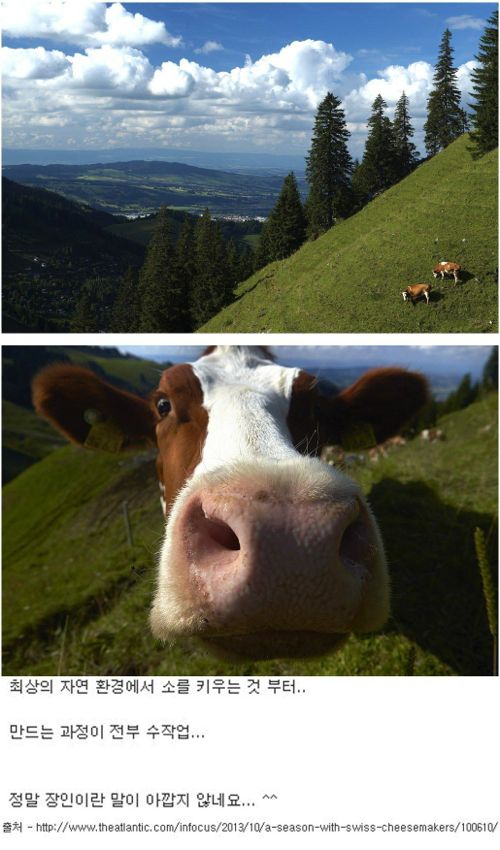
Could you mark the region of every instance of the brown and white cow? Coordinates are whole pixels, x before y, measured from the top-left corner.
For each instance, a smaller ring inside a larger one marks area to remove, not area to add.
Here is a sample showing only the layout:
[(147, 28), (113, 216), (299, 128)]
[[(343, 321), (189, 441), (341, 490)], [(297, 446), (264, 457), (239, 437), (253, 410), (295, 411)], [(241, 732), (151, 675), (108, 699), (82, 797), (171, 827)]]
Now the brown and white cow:
[(151, 614), (152, 631), (166, 641), (185, 635), (200, 637), (214, 649), (242, 657), (263, 658), (312, 655), (338, 647), (350, 632), (366, 632), (382, 627), (389, 613), (389, 579), (380, 532), (359, 486), (341, 472), (316, 458), (323, 446), (362, 435), (374, 445), (394, 434), (426, 402), (427, 386), (421, 375), (394, 368), (370, 370), (349, 388), (331, 397), (313, 377), (300, 369), (279, 366), (265, 348), (218, 346), (208, 349), (198, 361), (165, 369), (150, 402), (111, 386), (89, 371), (69, 365), (52, 365), (41, 372), (34, 381), (33, 396), (36, 408), (77, 444), (125, 448), (149, 441), (158, 447), (157, 471), (164, 498), (166, 525), (159, 562), (157, 588)]
[(453, 275), (456, 284), (459, 280), (459, 275), (462, 268), (460, 264), (454, 262), (442, 261), (435, 266), (433, 270), (433, 275), (436, 279), (440, 274), (442, 281), (446, 275)]
[(429, 304), (430, 294), (432, 288), (430, 284), (424, 283), (420, 283), (418, 284), (408, 285), (404, 291), (402, 291), (403, 301), (410, 301), (413, 303), (420, 298), (425, 297), (427, 304)]
[(421, 431), (420, 435), (422, 440), (429, 442), (441, 441), (445, 440), (445, 435), (442, 429), (436, 428), (428, 428)]

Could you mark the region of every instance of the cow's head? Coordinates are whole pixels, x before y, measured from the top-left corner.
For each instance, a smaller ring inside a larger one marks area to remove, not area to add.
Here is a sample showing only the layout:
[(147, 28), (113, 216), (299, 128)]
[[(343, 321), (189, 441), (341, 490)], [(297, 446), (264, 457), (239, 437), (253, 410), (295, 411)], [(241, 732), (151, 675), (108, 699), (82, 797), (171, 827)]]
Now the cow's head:
[(216, 346), (193, 364), (176, 365), (164, 371), (150, 403), (110, 386), (91, 373), (73, 366), (53, 366), (41, 372), (34, 382), (34, 405), (75, 443), (124, 449), (145, 440), (158, 444), (157, 466), (166, 521), (151, 621), (154, 634), (167, 641), (183, 635), (198, 636), (220, 651), (252, 658), (316, 654), (337, 647), (351, 631), (364, 632), (382, 627), (389, 613), (389, 582), (382, 541), (375, 521), (359, 486), (338, 470), (325, 465), (316, 456), (327, 443), (374, 444), (394, 435), (427, 400), (426, 382), (420, 375), (397, 369), (372, 369), (346, 391), (331, 394), (306, 371), (277, 365), (264, 348)]

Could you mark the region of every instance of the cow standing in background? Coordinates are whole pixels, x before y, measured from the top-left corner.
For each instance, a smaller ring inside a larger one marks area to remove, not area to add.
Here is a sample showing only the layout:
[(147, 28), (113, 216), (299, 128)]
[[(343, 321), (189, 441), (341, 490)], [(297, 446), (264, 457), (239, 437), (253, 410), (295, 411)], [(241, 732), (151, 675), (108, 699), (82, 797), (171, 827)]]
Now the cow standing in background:
[(460, 273), (462, 268), (460, 264), (452, 262), (442, 261), (435, 266), (433, 270), (433, 275), (436, 279), (440, 274), (442, 281), (446, 275), (453, 275), (456, 284), (459, 282)]
[(405, 301), (410, 300), (413, 304), (420, 298), (425, 297), (427, 304), (429, 304), (431, 288), (431, 284), (422, 283), (407, 286), (404, 291), (402, 291), (403, 300)]
[(75, 443), (99, 448), (99, 444), (119, 450), (150, 442), (158, 447), (157, 468), (166, 520), (151, 621), (154, 634), (167, 641), (183, 635), (196, 636), (218, 651), (249, 658), (313, 655), (339, 647), (350, 632), (367, 632), (382, 627), (389, 613), (389, 581), (384, 550), (377, 524), (358, 485), (341, 472), (324, 464), (316, 457), (323, 447), (364, 431), (374, 445), (397, 433), (427, 400), (427, 385), (421, 375), (394, 368), (371, 370), (343, 392), (324, 394), (316, 378), (301, 369), (278, 366), (266, 348), (218, 346), (209, 348), (199, 360), (165, 369), (150, 402), (115, 388), (83, 368), (65, 365), (49, 366), (35, 378), (33, 390), (34, 406)]

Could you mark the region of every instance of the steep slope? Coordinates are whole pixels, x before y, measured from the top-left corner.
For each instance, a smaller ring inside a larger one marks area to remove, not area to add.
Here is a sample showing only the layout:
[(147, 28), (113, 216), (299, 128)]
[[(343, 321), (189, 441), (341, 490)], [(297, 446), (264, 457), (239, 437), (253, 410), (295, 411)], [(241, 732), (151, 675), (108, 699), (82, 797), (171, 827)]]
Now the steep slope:
[[(495, 551), (496, 475), (497, 397), (492, 395), (441, 421), (447, 440), (429, 445), (418, 439), (392, 452), (376, 464), (364, 463), (350, 470), (368, 495), (381, 525), (391, 570), (393, 589), (393, 617), (382, 634), (350, 638), (343, 652), (319, 660), (232, 664), (212, 659), (192, 641), (165, 648), (151, 637), (147, 615), (154, 589), (155, 563), (163, 529), (152, 453), (111, 455), (67, 447), (56, 451), (23, 473), (4, 488), (3, 646), (5, 674), (124, 675), (128, 674), (199, 675), (232, 674), (259, 675), (404, 675), (415, 650), (415, 674), (491, 674), (491, 646), (473, 544), (474, 527), (482, 527)], [(127, 501), (134, 546), (128, 544), (124, 518), (123, 501)]]
[[(468, 150), (469, 136), (463, 136), (443, 152), (423, 164), (407, 178), (375, 199), (356, 215), (335, 226), (315, 242), (308, 243), (288, 259), (268, 265), (238, 287), (236, 301), (203, 326), (200, 331), (249, 332), (484, 332), (497, 330), (497, 222), (498, 151), (494, 151), (478, 160), (473, 160)], [(409, 283), (432, 282), (433, 291), (431, 304), (403, 302), (401, 292)], [(460, 262), (463, 268), (462, 282), (456, 287), (452, 279), (433, 281), (432, 268), (441, 260)]]

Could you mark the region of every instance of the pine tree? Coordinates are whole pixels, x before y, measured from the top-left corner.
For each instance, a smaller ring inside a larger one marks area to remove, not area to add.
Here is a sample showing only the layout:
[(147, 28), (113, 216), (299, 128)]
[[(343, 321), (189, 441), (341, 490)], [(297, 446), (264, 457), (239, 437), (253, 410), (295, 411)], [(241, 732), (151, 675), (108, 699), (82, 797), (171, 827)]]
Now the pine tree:
[(308, 232), (313, 238), (330, 228), (338, 217), (347, 215), (350, 211), (350, 181), (352, 169), (352, 160), (347, 147), (349, 136), (340, 100), (329, 91), (317, 109), (310, 150), (306, 160), (306, 175), (309, 186), (309, 194), (306, 204), (306, 211), (308, 222)]
[(255, 267), (255, 253), (249, 245), (244, 245), (239, 255), (239, 260), (237, 282), (245, 281), (254, 273)]
[(184, 332), (191, 332), (194, 327), (191, 312), (191, 292), (196, 270), (194, 255), (194, 228), (191, 217), (187, 216), (182, 225), (175, 248), (175, 262), (177, 281), (179, 288), (180, 309), (183, 319), (182, 323)]
[(441, 414), (443, 414), (463, 409), (471, 404), (477, 397), (479, 391), (479, 387), (477, 383), (472, 384), (471, 375), (467, 373), (460, 382), (456, 390), (451, 393), (444, 402), (441, 409)]
[(396, 105), (393, 123), (393, 132), (395, 152), (397, 162), (396, 166), (398, 178), (401, 179), (409, 174), (414, 168), (418, 159), (416, 147), (411, 140), (414, 134), (409, 113), (409, 101), (404, 91)]
[(358, 159), (354, 160), (351, 182), (353, 197), (353, 209), (356, 211), (362, 208), (366, 204), (369, 199), (369, 194), (365, 185), (364, 172), (360, 161)]
[(238, 281), (239, 267), (240, 256), (237, 244), (232, 237), (227, 244), (226, 248), (227, 254), (227, 259), (229, 271), (229, 275), (233, 289)]
[(474, 143), (476, 156), (479, 156), (497, 147), (498, 143), (498, 14), (496, 10), (488, 20), (488, 24), (480, 40), (480, 49), (476, 58), (479, 64), (473, 71), (471, 75), (473, 94), (475, 101), (471, 106), (473, 113), (472, 119), (473, 129), (471, 136)]
[(178, 278), (172, 236), (172, 227), (166, 207), (161, 207), (157, 217), (156, 227), (147, 249), (145, 261), (140, 273), (139, 292), (141, 310), (139, 322), (139, 330), (145, 332), (184, 332), (183, 295)]
[(468, 132), (470, 128), (470, 117), (465, 109), (460, 109), (461, 129), (461, 134)]
[(232, 301), (234, 285), (231, 279), (231, 274), (228, 262), (226, 249), (219, 225), (212, 220), (208, 208), (204, 212), (195, 225), (194, 247), (195, 272), (191, 292), (191, 313), (195, 329), (201, 325)]
[(372, 105), (372, 112), (368, 122), (369, 132), (366, 140), (363, 160), (357, 172), (357, 188), (370, 197), (390, 187), (398, 178), (397, 160), (393, 128), (389, 119), (385, 114), (386, 104), (381, 95), (377, 95)]
[(110, 330), (113, 305), (116, 297), (116, 280), (112, 278), (105, 278), (98, 277), (85, 280), (70, 323), (72, 332), (101, 332)]
[(296, 180), (292, 171), (285, 179), (277, 202), (266, 223), (267, 257), (267, 262), (284, 259), (297, 250), (305, 242), (306, 232), (306, 220)]
[(427, 104), (427, 119), (424, 125), (426, 150), (431, 156), (446, 147), (462, 134), (463, 117), (460, 105), (460, 93), (457, 83), (457, 70), (453, 66), (453, 49), (451, 45), (451, 30), (446, 29), (441, 40), (438, 58), (433, 77), (434, 87), (430, 93)]
[(482, 389), (487, 392), (498, 390), (498, 378), (499, 374), (498, 361), (498, 349), (495, 345), (492, 349), (489, 357), (483, 369), (481, 385)]
[(255, 269), (257, 270), (262, 268), (270, 262), (272, 257), (270, 237), (269, 236), (269, 219), (263, 225), (260, 233), (255, 255)]
[(119, 286), (115, 302), (113, 306), (111, 322), (111, 330), (117, 332), (134, 332), (138, 330), (139, 322), (139, 295), (138, 286), (139, 286), (137, 269), (131, 266), (129, 266)]

